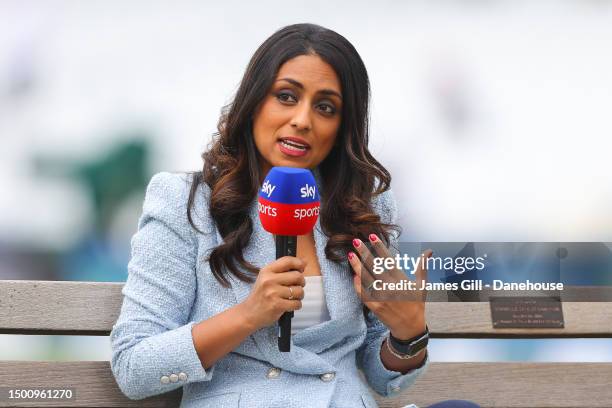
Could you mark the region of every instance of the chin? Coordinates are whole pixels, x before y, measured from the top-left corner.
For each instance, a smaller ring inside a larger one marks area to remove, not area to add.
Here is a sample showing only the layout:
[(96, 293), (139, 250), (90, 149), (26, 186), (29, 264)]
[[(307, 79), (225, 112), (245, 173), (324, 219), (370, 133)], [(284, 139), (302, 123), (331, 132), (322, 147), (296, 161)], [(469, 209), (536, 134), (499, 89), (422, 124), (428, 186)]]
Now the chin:
[(306, 165), (308, 164), (301, 163), (289, 162), (281, 165), (279, 165), (284, 167), (303, 168), (308, 168), (310, 167)]
[(279, 160), (275, 160), (273, 163), (273, 166), (285, 167), (304, 168), (310, 168), (310, 163), (307, 161), (296, 159), (287, 158), (283, 158)]

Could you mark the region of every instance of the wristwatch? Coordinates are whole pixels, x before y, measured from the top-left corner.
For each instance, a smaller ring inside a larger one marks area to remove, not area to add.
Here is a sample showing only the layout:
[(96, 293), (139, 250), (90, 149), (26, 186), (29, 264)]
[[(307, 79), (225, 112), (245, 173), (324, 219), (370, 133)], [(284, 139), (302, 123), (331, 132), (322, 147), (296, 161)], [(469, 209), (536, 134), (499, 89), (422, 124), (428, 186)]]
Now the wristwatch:
[(404, 340), (396, 339), (389, 331), (388, 342), (388, 346), (390, 347), (390, 351), (397, 357), (405, 359), (413, 357), (428, 345), (429, 335), (427, 324), (424, 332), (410, 339)]

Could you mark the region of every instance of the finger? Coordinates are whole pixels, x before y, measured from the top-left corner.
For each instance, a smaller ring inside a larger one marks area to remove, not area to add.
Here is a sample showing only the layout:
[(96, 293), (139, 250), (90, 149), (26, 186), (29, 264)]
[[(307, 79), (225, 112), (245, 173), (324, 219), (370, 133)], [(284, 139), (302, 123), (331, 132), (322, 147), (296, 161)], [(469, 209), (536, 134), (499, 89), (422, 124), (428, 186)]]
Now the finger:
[(302, 272), (293, 270), (294, 271), (289, 271), (277, 274), (270, 280), (279, 285), (286, 286), (294, 285), (302, 287), (305, 286), (305, 280), (304, 276)]
[(278, 286), (277, 291), (280, 298), (290, 300), (303, 300), (305, 292), (302, 286)]
[(369, 292), (366, 289), (366, 288), (362, 282), (360, 275), (356, 274), (353, 277), (353, 284), (355, 291), (363, 304), (368, 305), (370, 301), (370, 297), (367, 293)]
[(285, 272), (291, 270), (297, 270), (303, 272), (306, 264), (302, 259), (295, 257), (289, 256), (285, 256), (276, 260), (269, 265), (272, 272), (276, 273), (280, 273)]
[(349, 263), (355, 273), (360, 279), (366, 289), (374, 280), (373, 276), (366, 272), (362, 262), (357, 255), (353, 252), (349, 252), (348, 259), (349, 257)]
[(374, 280), (374, 275), (372, 274), (373, 262), (373, 257), (371, 253), (364, 243), (359, 239), (355, 238), (352, 243), (364, 267), (362, 269), (362, 279), (366, 280), (365, 275), (369, 275)]
[(280, 301), (280, 305), (283, 311), (294, 311), (298, 310), (302, 308), (302, 301), (300, 300), (293, 300), (283, 299)]
[(359, 275), (355, 274), (353, 276), (353, 283), (355, 291), (360, 299), (363, 301), (362, 298), (362, 290), (361, 281)]
[(354, 278), (355, 289), (363, 303), (370, 300), (370, 293), (368, 293), (367, 289), (370, 288), (374, 280), (374, 279), (369, 273), (364, 271), (364, 268), (361, 261), (357, 255), (353, 252), (349, 252), (348, 256), (350, 265), (355, 273)]
[[(376, 257), (383, 261), (389, 258), (393, 259), (392, 254), (382, 240), (380, 240), (376, 234), (370, 234), (368, 238), (373, 248)], [(382, 278), (384, 281), (386, 277), (390, 277), (397, 281), (403, 279), (409, 279), (403, 270), (398, 266), (396, 266), (394, 261), (392, 268), (383, 268), (386, 273)]]
[(393, 257), (392, 256), (390, 252), (383, 242), (380, 240), (376, 234), (370, 234), (368, 237), (370, 242), (372, 245), (376, 256), (385, 258), (389, 257)]

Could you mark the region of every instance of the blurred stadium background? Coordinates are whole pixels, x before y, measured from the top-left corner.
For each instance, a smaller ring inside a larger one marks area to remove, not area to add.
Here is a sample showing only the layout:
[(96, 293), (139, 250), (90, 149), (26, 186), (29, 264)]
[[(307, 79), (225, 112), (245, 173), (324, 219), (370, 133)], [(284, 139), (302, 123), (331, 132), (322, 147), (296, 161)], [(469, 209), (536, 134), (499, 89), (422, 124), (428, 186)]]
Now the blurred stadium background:
[[(332, 28), (347, 37), (356, 46), (368, 68), (372, 84), (372, 151), (392, 172), (406, 241), (612, 241), (612, 174), (610, 170), (612, 85), (612, 1), (597, 0), (521, 1), (380, 1), (302, 2), (296, 5), (275, 1), (241, 2), (85, 1), (0, 1), (0, 279), (125, 281), (131, 236), (135, 231), (147, 182), (155, 172), (199, 169), (200, 154), (214, 131), (221, 107), (230, 100), (251, 54), (264, 39), (281, 26), (297, 22), (313, 22)], [(433, 340), (430, 354), (433, 361), (612, 361), (612, 340)], [(0, 335), (0, 359), (105, 360), (110, 358), (109, 338)]]

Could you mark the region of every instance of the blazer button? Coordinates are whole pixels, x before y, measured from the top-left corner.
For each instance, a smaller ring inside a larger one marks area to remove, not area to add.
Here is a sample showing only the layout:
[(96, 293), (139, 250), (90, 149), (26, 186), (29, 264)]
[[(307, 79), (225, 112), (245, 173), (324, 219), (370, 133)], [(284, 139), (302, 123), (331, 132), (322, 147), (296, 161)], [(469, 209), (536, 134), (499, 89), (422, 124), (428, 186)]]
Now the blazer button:
[(186, 373), (182, 372), (178, 374), (178, 377), (180, 381), (185, 381), (188, 377)]
[(326, 373), (319, 376), (320, 379), (325, 382), (329, 382), (333, 380), (335, 377), (335, 373), (331, 372), (330, 373)]
[(273, 367), (269, 369), (266, 375), (268, 379), (272, 379), (277, 378), (280, 376), (281, 370), (280, 368)]
[(174, 383), (178, 382), (179, 378), (178, 375), (177, 375), (173, 373), (173, 374), (170, 375), (169, 378), (172, 383)]
[(164, 375), (160, 378), (160, 382), (163, 384), (168, 384), (170, 382), (170, 378), (169, 377)]

